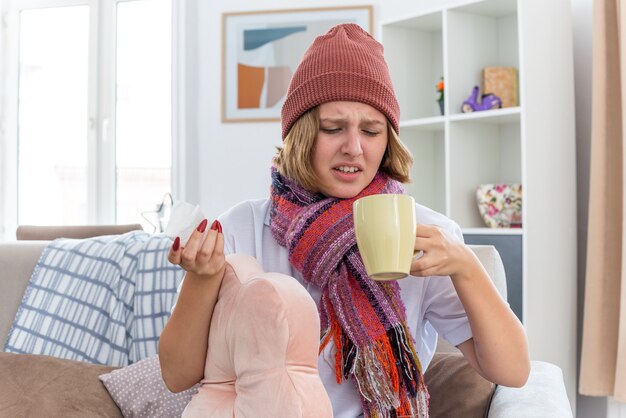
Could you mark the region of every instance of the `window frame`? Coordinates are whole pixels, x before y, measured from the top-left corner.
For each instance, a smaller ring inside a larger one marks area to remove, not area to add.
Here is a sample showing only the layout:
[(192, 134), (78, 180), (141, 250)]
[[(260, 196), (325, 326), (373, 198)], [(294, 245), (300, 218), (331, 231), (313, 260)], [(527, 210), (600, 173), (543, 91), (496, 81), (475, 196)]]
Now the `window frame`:
[[(24, 10), (85, 5), (89, 7), (88, 96), (87, 100), (88, 106), (85, 128), (87, 143), (87, 223), (92, 224), (114, 224), (116, 220), (116, 64), (117, 4), (136, 0), (6, 0), (0, 3), (1, 22), (0, 41), (0, 239), (13, 239), (18, 222), (18, 138), (19, 18), (20, 12)], [(172, 162), (171, 166), (172, 192), (176, 197), (177, 190), (182, 190), (180, 177), (175, 175), (184, 151), (173, 143), (185, 132), (183, 124), (177, 123), (181, 111), (174, 111), (176, 103), (180, 102), (175, 93), (179, 90), (173, 82), (184, 83), (179, 76), (186, 72), (175, 65), (182, 50), (178, 45), (185, 36), (176, 36), (175, 24), (184, 18), (184, 2), (172, 1), (172, 105)]]

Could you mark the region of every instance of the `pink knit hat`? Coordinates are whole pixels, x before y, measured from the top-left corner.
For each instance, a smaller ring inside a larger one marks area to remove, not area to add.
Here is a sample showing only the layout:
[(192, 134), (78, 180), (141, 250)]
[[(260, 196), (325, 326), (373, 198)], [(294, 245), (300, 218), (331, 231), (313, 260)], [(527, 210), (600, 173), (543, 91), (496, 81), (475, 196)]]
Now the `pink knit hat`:
[(281, 111), (282, 133), (283, 140), (297, 119), (308, 110), (323, 103), (334, 101), (353, 101), (365, 103), (377, 109), (387, 117), (397, 134), (399, 130), (399, 121), (400, 111), (383, 52), (383, 46), (357, 24), (341, 24), (332, 28), (324, 35), (317, 37), (305, 53), (291, 80), (286, 98)]

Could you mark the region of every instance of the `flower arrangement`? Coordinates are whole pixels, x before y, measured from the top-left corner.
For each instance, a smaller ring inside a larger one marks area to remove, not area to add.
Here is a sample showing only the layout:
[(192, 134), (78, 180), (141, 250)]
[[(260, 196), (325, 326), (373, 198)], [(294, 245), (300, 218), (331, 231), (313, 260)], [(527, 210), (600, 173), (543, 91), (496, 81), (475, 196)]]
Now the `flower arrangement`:
[(444, 98), (444, 88), (445, 86), (443, 77), (441, 77), (441, 80), (437, 83), (436, 87), (439, 94), (438, 101), (443, 102)]

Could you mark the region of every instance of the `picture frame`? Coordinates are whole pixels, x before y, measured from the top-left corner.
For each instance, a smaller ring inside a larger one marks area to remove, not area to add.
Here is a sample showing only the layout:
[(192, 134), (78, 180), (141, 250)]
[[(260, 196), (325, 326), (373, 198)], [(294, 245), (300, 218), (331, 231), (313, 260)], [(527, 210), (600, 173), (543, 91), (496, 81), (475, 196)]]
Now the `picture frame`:
[(222, 19), (222, 122), (246, 122), (279, 121), (281, 109), (291, 77), (306, 50), (316, 37), (325, 33), (332, 27), (341, 23), (355, 23), (371, 34), (373, 30), (373, 11), (371, 5), (342, 7), (293, 9), (224, 13)]

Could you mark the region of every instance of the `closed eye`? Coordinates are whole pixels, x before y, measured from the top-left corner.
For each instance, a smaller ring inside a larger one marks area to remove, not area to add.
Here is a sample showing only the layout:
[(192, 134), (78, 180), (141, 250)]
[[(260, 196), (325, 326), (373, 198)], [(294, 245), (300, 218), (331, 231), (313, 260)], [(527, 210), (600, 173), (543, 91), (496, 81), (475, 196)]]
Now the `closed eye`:
[(361, 124), (360, 127), (361, 131), (367, 136), (371, 137), (375, 137), (379, 135), (386, 128), (386, 124), (381, 121), (377, 120), (368, 120)]
[(321, 131), (328, 134), (332, 134), (340, 132), (342, 130), (339, 128), (320, 128)]

